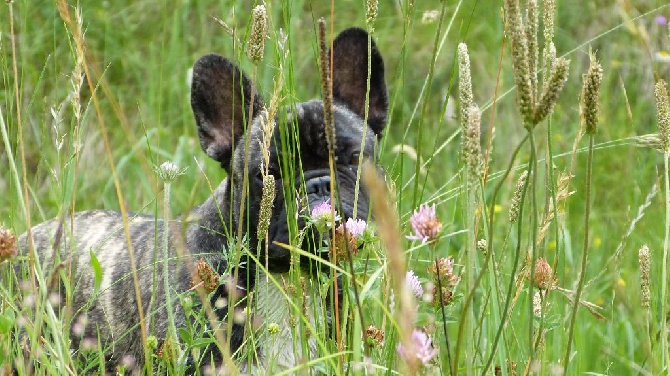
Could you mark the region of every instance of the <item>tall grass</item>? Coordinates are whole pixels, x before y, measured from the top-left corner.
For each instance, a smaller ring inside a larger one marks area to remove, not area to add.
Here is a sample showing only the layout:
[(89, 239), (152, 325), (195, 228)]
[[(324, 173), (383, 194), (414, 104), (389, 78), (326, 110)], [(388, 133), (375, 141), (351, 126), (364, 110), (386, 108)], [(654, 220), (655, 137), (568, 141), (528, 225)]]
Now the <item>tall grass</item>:
[[(274, 2), (266, 4), (268, 21), (265, 56), (252, 62), (244, 54), (252, 33), (251, 16), (255, 4), (232, 0), (162, 3), (145, 0), (44, 4), (18, 0), (0, 5), (0, 137), (0, 225), (16, 235), (53, 216), (68, 220), (75, 211), (98, 208), (142, 212), (168, 217), (201, 204), (224, 177), (219, 165), (205, 159), (197, 141), (188, 95), (187, 72), (199, 55), (214, 51), (238, 61), (266, 99), (269, 112), (322, 95), (316, 19), (323, 18), (334, 33), (349, 26), (369, 27), (385, 60), (391, 107), (388, 126), (380, 146), (386, 183), (360, 169), (362, 184), (375, 191), (376, 234), (369, 234), (358, 253), (320, 265), (332, 273), (309, 279), (297, 269), (279, 278), (264, 272), (262, 255), (231, 235), (231, 257), (254, 256), (267, 281), (263, 288), (279, 290), (293, 326), (277, 329), (277, 322), (247, 322), (250, 344), (289, 335), (300, 365), (283, 373), (316, 369), (328, 374), (405, 372), (435, 374), (659, 374), (668, 373), (668, 199), (667, 107), (654, 105), (654, 84), (670, 77), (670, 64), (662, 58), (670, 48), (667, 22), (656, 16), (670, 17), (670, 6), (647, 0), (633, 4), (556, 1), (505, 1), (504, 20), (497, 7), (478, 2), (381, 2), (375, 12), (363, 2)], [(78, 324), (65, 296), (53, 296), (47, 288), (54, 278), (67, 280), (67, 272), (41, 269), (37, 262), (17, 272), (36, 282), (18, 285), (13, 265), (34, 258), (31, 252), (9, 256), (0, 266), (0, 374), (13, 367), (22, 375), (34, 368), (40, 373), (98, 373), (104, 370), (102, 339), (85, 340), (77, 351), (68, 350)], [(599, 101), (598, 132), (581, 139), (588, 120), (580, 109), (580, 75), (588, 70), (590, 46), (604, 66)], [(188, 327), (172, 329), (180, 352), (206, 337), (202, 330), (212, 318), (204, 292), (200, 296), (180, 295), (166, 301), (182, 305), (191, 319)], [(145, 351), (154, 361), (147, 372), (184, 372), (183, 353), (177, 361), (161, 356), (149, 328), (142, 328)], [(168, 160), (188, 169), (176, 180), (164, 186), (152, 168)], [(482, 149), (481, 171), (466, 158), (466, 135), (474, 135)], [(311, 316), (324, 317), (326, 309), (319, 301), (342, 307), (334, 328)], [(297, 260), (309, 256), (298, 248), (301, 232), (293, 221), (289, 247)], [(296, 203), (296, 186), (284, 187), (290, 215), (303, 215)], [(649, 271), (639, 270), (637, 250), (648, 244)], [(287, 153), (294, 153), (291, 131), (284, 130), (279, 141)], [(342, 276), (342, 302), (327, 293)], [(413, 283), (408, 270), (417, 275), (422, 294), (412, 296)], [(417, 229), (436, 230), (431, 237), (417, 240)], [(281, 177), (298, 175), (287, 163), (280, 169)], [(251, 359), (254, 350), (251, 344), (237, 357)], [(194, 308), (203, 296), (205, 312)], [(480, 126), (479, 133), (468, 131), (467, 125)], [(467, 79), (471, 93), (462, 92)], [(435, 208), (435, 217), (422, 209)]]

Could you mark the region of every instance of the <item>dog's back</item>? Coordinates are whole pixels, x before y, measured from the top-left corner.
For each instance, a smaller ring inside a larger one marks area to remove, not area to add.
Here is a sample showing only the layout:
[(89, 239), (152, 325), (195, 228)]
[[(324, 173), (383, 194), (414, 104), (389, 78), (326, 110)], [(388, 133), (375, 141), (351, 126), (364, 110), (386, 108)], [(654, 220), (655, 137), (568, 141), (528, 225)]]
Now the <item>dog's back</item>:
[[(56, 298), (62, 303), (71, 302), (70, 311), (73, 315), (70, 335), (76, 349), (84, 339), (100, 339), (110, 364), (116, 364), (124, 357), (130, 356), (138, 364), (144, 360), (136, 293), (139, 292), (147, 324), (158, 338), (163, 338), (166, 331), (167, 317), (164, 306), (163, 277), (164, 253), (160, 245), (160, 236), (163, 232), (165, 222), (152, 216), (130, 214), (128, 221), (128, 237), (125, 231), (121, 212), (94, 210), (76, 213), (70, 223), (70, 216), (63, 220), (53, 219), (33, 227), (31, 232), (42, 275), (46, 278), (47, 293), (52, 301)], [(181, 293), (190, 289), (191, 278), (172, 245), (174, 239), (181, 230), (180, 222), (171, 222), (169, 250), (169, 287)], [(27, 255), (28, 245), (27, 233), (18, 238), (18, 248)], [(16, 275), (21, 279), (26, 270), (25, 265), (27, 261), (15, 264)], [(137, 271), (139, 290), (135, 290), (135, 284), (131, 267), (133, 263)], [(178, 326), (184, 320), (180, 308), (174, 316)], [(130, 248), (135, 262), (130, 261)]]

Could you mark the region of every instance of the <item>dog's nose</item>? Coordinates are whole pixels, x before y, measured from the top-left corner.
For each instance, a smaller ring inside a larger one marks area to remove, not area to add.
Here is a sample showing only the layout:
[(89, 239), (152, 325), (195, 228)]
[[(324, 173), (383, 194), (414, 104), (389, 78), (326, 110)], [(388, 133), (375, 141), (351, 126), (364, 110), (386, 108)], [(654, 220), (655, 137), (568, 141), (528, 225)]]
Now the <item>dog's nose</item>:
[(306, 182), (306, 190), (308, 195), (313, 194), (324, 196), (328, 196), (330, 193), (330, 176), (323, 176), (310, 179)]

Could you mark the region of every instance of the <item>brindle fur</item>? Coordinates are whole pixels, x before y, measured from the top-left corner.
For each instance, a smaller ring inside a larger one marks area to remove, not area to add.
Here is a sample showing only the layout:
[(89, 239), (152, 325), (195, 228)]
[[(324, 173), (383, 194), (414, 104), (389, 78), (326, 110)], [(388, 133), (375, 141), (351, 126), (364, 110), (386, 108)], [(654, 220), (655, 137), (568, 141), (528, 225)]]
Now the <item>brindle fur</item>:
[[(260, 150), (262, 101), (259, 95), (253, 97), (253, 123), (244, 136), (253, 89), (250, 82), (235, 65), (221, 56), (210, 54), (199, 59), (194, 66), (191, 93), (191, 101), (201, 145), (206, 154), (221, 163), (228, 175), (205, 202), (180, 218), (169, 223), (169, 283), (173, 297), (190, 289), (192, 278), (186, 264), (202, 257), (221, 275), (229, 270), (229, 244), (237, 232), (243, 179), (247, 178), (249, 186), (246, 209), (243, 213), (243, 228), (252, 250), (261, 249), (256, 234), (262, 187), (260, 173), (262, 154)], [(87, 318), (83, 337), (100, 338), (106, 351), (108, 369), (113, 370), (124, 356), (131, 355), (141, 367), (144, 359), (135, 291), (121, 213), (112, 211), (94, 210), (75, 214), (71, 233), (69, 220), (54, 219), (35, 226), (32, 231), (36, 251), (46, 275), (57, 264), (68, 274), (71, 269), (73, 323), (80, 322), (82, 315)], [(365, 158), (375, 159), (376, 142), (385, 126), (388, 103), (382, 58), (372, 41), (370, 104), (367, 126), (363, 121), (364, 114), (368, 65), (368, 34), (360, 29), (352, 28), (344, 31), (334, 41), (333, 87), (338, 189), (342, 218), (352, 217), (356, 182), (356, 153)], [(147, 327), (160, 341), (165, 337), (168, 323), (163, 286), (163, 255), (161, 239), (167, 222), (153, 216), (129, 214), (129, 233), (136, 264), (141, 296)], [(329, 170), (322, 101), (314, 100), (298, 104), (280, 114), (288, 125), (298, 127), (300, 157), (293, 161), (303, 170), (296, 178), (296, 187), (304, 187), (303, 196), (307, 197), (308, 208), (329, 199)], [(276, 193), (268, 236), (267, 258), (270, 273), (284, 273), (289, 270), (290, 252), (276, 243), (289, 243), (287, 217), (278, 162), (282, 158), (279, 143), (272, 142), (270, 171), (275, 171)], [(255, 264), (245, 259), (238, 266), (238, 289), (243, 295), (255, 289)], [(217, 346), (210, 345), (200, 351), (201, 358), (191, 360), (195, 366), (222, 361)], [(224, 319), (229, 311), (227, 306), (215, 306), (216, 301), (229, 295), (225, 282), (210, 295), (218, 319)], [(244, 327), (236, 323), (228, 337), (232, 353), (243, 343)], [(95, 254), (102, 271), (102, 279), (98, 295), (94, 295), (95, 280), (91, 262), (91, 251)], [(368, 198), (362, 190), (358, 197), (357, 218), (368, 219)], [(184, 327), (185, 315), (179, 301), (175, 300), (174, 325)], [(248, 177), (243, 176), (245, 160), (245, 136), (249, 138)], [(19, 238), (20, 251), (27, 253), (27, 239), (25, 234)], [(73, 348), (78, 348), (80, 335), (73, 335)], [(367, 137), (364, 150), (359, 150), (364, 133)], [(16, 264), (17, 277), (26, 265)], [(274, 140), (278, 140), (280, 127), (275, 127)], [(257, 362), (263, 363), (262, 348)], [(148, 308), (155, 292), (153, 306)], [(299, 218), (299, 227), (305, 222)]]

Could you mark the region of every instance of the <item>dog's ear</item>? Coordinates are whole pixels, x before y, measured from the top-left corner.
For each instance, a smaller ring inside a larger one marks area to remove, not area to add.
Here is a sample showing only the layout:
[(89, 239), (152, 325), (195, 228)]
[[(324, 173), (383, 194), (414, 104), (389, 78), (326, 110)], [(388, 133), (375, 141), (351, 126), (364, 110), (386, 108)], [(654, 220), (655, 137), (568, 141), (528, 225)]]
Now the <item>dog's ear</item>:
[[(341, 32), (333, 42), (333, 96), (336, 101), (342, 102), (363, 119), (365, 113), (365, 103), (367, 88), (368, 64), (368, 33), (361, 28), (350, 28)], [(388, 97), (384, 74), (384, 63), (374, 41), (371, 42), (370, 62), (371, 66), (368, 125), (379, 136), (385, 127), (388, 111)]]
[[(220, 162), (224, 169), (229, 169), (233, 151), (236, 144), (244, 133), (251, 103), (252, 85), (249, 79), (232, 63), (224, 57), (214, 54), (210, 54), (202, 57), (194, 64), (191, 89), (191, 104), (197, 126), (201, 146), (208, 156)], [(253, 102), (253, 116), (259, 114), (263, 105), (261, 98), (256, 92)]]

